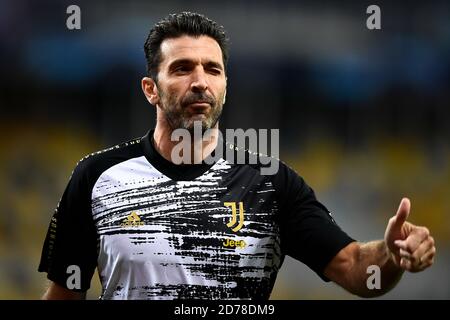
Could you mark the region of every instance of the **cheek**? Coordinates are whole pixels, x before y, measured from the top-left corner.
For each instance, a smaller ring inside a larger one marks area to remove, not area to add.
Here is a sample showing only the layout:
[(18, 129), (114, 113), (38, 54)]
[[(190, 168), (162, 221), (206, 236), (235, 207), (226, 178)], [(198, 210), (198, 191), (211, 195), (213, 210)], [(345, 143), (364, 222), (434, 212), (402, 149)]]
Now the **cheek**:
[(178, 84), (172, 84), (168, 85), (166, 91), (165, 91), (170, 100), (174, 101), (178, 101), (182, 99), (186, 92), (186, 88), (183, 86), (177, 83)]
[(210, 82), (210, 83), (217, 97), (223, 95), (226, 89), (226, 81), (223, 79), (213, 79), (215, 80)]
[(215, 87), (216, 87), (218, 92), (225, 92), (225, 91), (227, 87), (227, 83), (225, 79), (226, 78), (218, 78), (220, 79), (215, 79), (217, 80), (213, 82)]
[(215, 96), (217, 100), (217, 102), (222, 104), (225, 96), (226, 90), (226, 88), (222, 87), (218, 88), (215, 92)]
[(159, 95), (160, 99), (164, 105), (171, 105), (175, 102), (177, 101), (178, 94), (172, 89), (174, 88), (168, 87), (167, 86), (164, 88), (160, 88), (159, 91)]

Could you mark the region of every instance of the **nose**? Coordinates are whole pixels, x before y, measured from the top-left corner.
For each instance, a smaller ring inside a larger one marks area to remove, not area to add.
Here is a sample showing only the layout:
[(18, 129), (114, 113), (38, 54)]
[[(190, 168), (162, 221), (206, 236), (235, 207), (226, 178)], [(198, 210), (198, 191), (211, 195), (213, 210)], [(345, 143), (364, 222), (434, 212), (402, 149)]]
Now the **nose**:
[(205, 71), (200, 67), (195, 69), (197, 70), (192, 74), (191, 90), (194, 92), (201, 92), (207, 90), (208, 86), (208, 82), (207, 81)]

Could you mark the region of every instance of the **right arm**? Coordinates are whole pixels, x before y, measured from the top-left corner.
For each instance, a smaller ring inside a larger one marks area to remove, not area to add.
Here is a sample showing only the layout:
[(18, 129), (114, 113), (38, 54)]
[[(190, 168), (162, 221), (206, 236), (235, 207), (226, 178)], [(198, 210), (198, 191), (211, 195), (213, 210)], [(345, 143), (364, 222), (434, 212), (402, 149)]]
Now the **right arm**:
[(76, 292), (63, 287), (52, 281), (49, 281), (49, 285), (46, 291), (42, 297), (41, 299), (44, 300), (85, 300), (86, 298), (86, 292)]
[[(92, 216), (91, 201), (90, 196), (93, 184), (89, 181), (90, 173), (88, 163), (83, 160), (78, 164), (73, 173), (49, 224), (42, 251), (38, 271), (47, 273), (49, 281), (46, 291), (41, 298), (45, 300), (62, 299), (85, 299), (85, 293), (88, 289), (97, 264), (97, 232)], [(74, 287), (66, 285), (69, 278)]]

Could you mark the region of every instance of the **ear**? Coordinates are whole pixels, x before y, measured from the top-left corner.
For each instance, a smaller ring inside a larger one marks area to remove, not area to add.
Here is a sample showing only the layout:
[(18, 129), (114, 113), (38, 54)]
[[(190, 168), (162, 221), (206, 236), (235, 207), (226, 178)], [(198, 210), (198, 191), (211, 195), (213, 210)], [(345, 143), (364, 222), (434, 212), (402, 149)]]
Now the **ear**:
[(158, 89), (156, 83), (153, 79), (148, 77), (144, 77), (141, 82), (141, 84), (143, 92), (147, 99), (150, 103), (151, 104), (155, 106), (159, 103), (159, 98)]

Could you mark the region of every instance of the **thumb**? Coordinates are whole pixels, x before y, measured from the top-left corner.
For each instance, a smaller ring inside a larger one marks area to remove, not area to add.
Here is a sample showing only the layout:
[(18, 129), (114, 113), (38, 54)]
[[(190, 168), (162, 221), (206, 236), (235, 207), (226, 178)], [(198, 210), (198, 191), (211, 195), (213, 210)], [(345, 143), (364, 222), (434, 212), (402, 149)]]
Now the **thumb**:
[(397, 227), (401, 227), (403, 224), (407, 219), (409, 215), (411, 204), (409, 199), (407, 198), (403, 198), (400, 203), (399, 207), (395, 216), (395, 220), (394, 225)]

